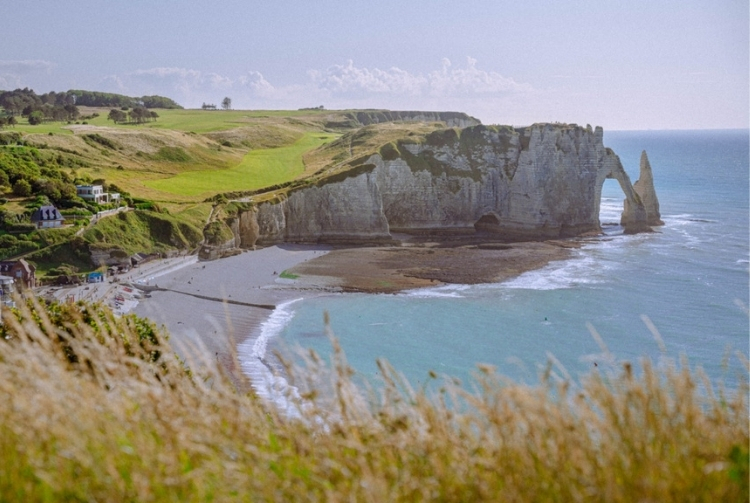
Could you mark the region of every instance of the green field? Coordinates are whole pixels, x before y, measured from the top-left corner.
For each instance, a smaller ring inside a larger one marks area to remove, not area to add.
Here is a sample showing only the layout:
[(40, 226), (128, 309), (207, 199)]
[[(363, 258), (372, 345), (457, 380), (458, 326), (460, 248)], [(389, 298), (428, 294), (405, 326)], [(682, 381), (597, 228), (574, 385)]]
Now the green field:
[(244, 126), (251, 122), (256, 123), (259, 119), (272, 118), (281, 118), (303, 116), (309, 116), (311, 111), (273, 111), (251, 110), (208, 111), (191, 109), (189, 110), (158, 110), (159, 118), (154, 122), (144, 124), (144, 127), (168, 129), (201, 133), (225, 130)]
[(245, 155), (241, 163), (231, 168), (206, 171), (188, 171), (169, 178), (146, 182), (146, 187), (173, 194), (187, 196), (207, 195), (222, 192), (242, 190), (251, 190), (265, 187), (295, 179), (304, 173), (303, 154), (335, 139), (338, 135), (330, 133), (308, 132), (292, 145), (270, 149), (262, 149), (254, 150)]
[[(98, 117), (76, 121), (80, 123), (85, 122), (89, 125), (125, 128), (144, 128), (167, 129), (189, 132), (202, 133), (220, 131), (240, 127), (266, 119), (297, 117), (308, 117), (312, 115), (321, 115), (330, 112), (324, 111), (247, 110), (209, 111), (194, 109), (155, 109), (159, 116), (155, 121), (137, 125), (131, 124), (116, 124), (107, 118), (110, 108), (98, 107), (83, 110), (90, 111), (95, 111), (100, 114)], [(29, 125), (26, 118), (19, 117), (19, 123), (10, 129), (30, 133), (55, 133), (70, 132), (65, 122), (48, 122), (38, 125)]]

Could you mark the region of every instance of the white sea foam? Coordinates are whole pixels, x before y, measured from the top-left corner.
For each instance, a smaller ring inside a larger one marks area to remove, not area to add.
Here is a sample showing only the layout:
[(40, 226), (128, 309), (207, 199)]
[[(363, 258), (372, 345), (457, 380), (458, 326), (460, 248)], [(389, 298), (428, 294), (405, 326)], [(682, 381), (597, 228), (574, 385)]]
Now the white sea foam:
[(623, 209), (623, 205), (622, 201), (612, 198), (602, 198), (600, 205), (599, 218), (601, 225), (605, 226), (610, 225), (619, 225)]
[(437, 287), (424, 288), (407, 291), (398, 295), (402, 295), (414, 298), (463, 298), (462, 292), (464, 292), (470, 288), (470, 285), (456, 284), (450, 284)]
[(279, 304), (269, 318), (261, 324), (260, 335), (255, 339), (249, 339), (238, 345), (238, 355), (242, 370), (250, 379), (253, 388), (258, 396), (273, 403), (281, 410), (294, 417), (299, 416), (298, 404), (299, 400), (299, 393), (296, 387), (290, 386), (286, 378), (273, 370), (266, 361), (266, 351), (269, 340), (279, 334), (294, 316), (294, 312), (290, 307), (302, 298)]
[(565, 261), (555, 261), (540, 269), (526, 272), (515, 278), (502, 283), (502, 287), (513, 289), (544, 290), (567, 289), (586, 284), (597, 284), (603, 281), (603, 271), (610, 268), (585, 250), (580, 252), (579, 256)]

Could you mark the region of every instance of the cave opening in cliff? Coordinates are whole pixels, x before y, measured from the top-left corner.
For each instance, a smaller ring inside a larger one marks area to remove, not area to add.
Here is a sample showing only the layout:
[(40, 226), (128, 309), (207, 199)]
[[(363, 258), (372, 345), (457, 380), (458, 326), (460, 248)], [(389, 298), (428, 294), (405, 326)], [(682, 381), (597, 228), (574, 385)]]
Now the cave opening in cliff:
[(621, 216), (623, 209), (623, 204), (624, 195), (619, 183), (616, 179), (612, 178), (605, 179), (602, 187), (599, 211), (599, 219), (601, 227), (610, 227), (619, 225)]
[(480, 232), (484, 231), (487, 232), (498, 232), (500, 222), (497, 216), (491, 213), (489, 213), (481, 217), (474, 225), (475, 231)]

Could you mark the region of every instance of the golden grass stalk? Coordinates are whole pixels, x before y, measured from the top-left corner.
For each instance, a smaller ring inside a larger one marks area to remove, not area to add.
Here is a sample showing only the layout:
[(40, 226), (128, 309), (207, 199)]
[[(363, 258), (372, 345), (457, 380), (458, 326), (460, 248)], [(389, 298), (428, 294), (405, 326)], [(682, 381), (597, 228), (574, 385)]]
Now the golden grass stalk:
[(339, 347), (330, 372), (314, 355), (308, 368), (289, 368), (302, 392), (295, 417), (284, 415), (252, 394), (243, 395), (209, 358), (187, 371), (162, 334), (134, 316), (117, 319), (105, 308), (94, 306), (43, 306), (33, 301), (14, 312), (3, 311), (5, 341), (0, 346), (0, 501), (279, 501), (748, 501), (748, 385), (744, 378), (738, 390), (716, 392), (706, 376), (689, 368), (686, 361), (659, 370), (645, 359), (637, 372), (628, 365), (613, 377), (593, 373), (578, 383), (522, 385), (501, 378), (489, 367), (479, 368), (475, 391), (468, 392), (448, 382), (438, 391), (415, 390), (389, 366), (381, 362), (384, 386), (364, 392), (352, 383), (352, 374)]

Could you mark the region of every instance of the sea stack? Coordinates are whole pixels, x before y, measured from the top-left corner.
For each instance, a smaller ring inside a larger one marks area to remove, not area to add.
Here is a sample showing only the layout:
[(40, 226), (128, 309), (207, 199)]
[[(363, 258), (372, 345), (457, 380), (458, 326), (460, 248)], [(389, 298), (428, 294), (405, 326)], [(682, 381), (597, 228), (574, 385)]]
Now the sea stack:
[(639, 178), (632, 187), (640, 198), (645, 208), (647, 215), (647, 221), (648, 225), (653, 226), (665, 225), (660, 216), (659, 203), (654, 187), (652, 170), (645, 150), (641, 153), (640, 164), (640, 171)]

